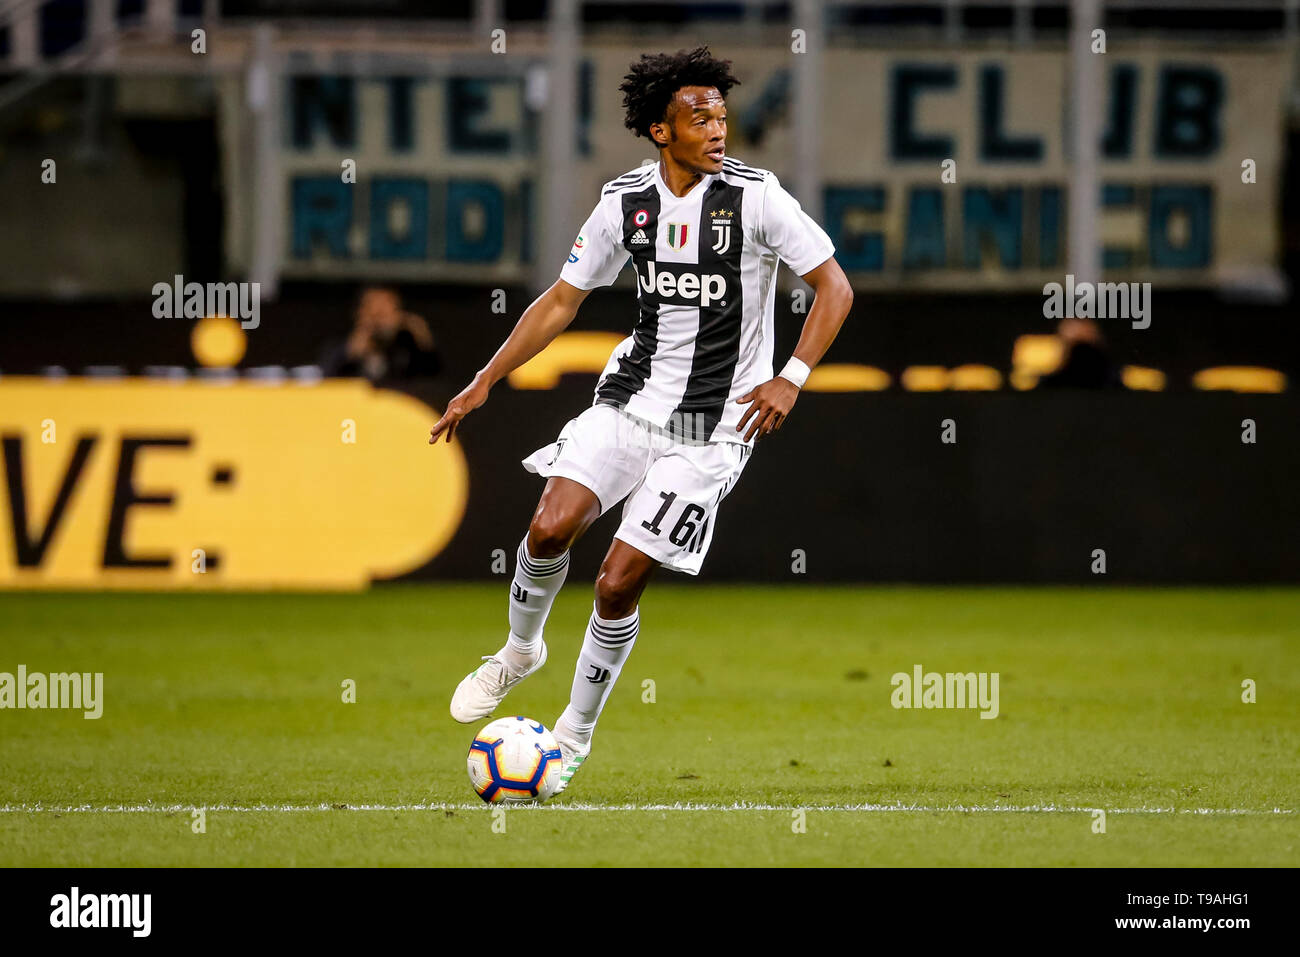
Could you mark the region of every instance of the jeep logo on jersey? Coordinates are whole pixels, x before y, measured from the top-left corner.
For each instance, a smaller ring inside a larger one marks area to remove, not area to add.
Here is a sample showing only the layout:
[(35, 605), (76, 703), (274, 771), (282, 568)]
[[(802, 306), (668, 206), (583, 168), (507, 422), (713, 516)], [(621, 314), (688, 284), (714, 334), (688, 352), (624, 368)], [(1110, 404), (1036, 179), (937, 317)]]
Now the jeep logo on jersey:
[(699, 274), (686, 264), (643, 262), (634, 259), (641, 293), (656, 296), (661, 303), (706, 307), (715, 304), (725, 306), (724, 298), (727, 292), (726, 278), (719, 274)]

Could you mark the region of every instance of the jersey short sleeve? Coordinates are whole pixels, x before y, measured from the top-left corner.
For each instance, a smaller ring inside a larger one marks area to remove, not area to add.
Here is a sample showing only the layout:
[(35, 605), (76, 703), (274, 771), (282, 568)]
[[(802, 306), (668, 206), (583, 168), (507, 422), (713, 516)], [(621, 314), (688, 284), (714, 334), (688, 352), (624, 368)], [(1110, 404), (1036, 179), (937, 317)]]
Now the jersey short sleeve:
[(769, 174), (762, 203), (760, 241), (775, 252), (796, 274), (802, 276), (831, 258), (835, 253), (834, 245), (824, 230), (802, 210), (798, 201), (783, 188), (775, 175)]
[(612, 284), (631, 254), (621, 245), (621, 236), (616, 233), (607, 203), (603, 202), (597, 205), (582, 227), (559, 275), (564, 281), (579, 289), (588, 290)]

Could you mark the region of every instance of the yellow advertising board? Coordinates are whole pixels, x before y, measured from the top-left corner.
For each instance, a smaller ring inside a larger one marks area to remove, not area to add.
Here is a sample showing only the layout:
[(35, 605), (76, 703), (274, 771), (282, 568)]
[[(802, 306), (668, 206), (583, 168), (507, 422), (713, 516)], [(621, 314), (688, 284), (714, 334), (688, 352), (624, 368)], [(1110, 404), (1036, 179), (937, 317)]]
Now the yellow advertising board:
[(428, 446), (428, 430), (439, 414), (408, 395), (375, 389), (363, 381), (332, 381), (311, 385), (113, 380), (13, 378), (0, 381), (0, 432), (5, 482), (0, 498), (0, 588), (354, 589), (419, 568), (446, 547), (462, 520), (468, 492), (468, 470), (459, 444)]

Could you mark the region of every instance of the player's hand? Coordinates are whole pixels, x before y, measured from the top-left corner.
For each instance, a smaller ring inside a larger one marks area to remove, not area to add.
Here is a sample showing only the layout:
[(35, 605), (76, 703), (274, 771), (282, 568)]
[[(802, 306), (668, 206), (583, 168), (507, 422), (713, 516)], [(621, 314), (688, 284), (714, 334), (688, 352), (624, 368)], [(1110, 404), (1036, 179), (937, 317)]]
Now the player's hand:
[(777, 376), (760, 385), (735, 401), (742, 404), (751, 403), (736, 428), (739, 433), (753, 418), (744, 440), (748, 442), (755, 434), (762, 436), (778, 430), (798, 398), (800, 389), (787, 379)]
[(472, 383), (450, 401), (444, 414), (432, 428), (430, 433), (429, 444), (435, 444), (439, 437), (445, 433), (447, 442), (450, 443), (460, 421), (470, 412), (482, 405), (487, 399), (490, 387), (481, 375), (477, 375)]

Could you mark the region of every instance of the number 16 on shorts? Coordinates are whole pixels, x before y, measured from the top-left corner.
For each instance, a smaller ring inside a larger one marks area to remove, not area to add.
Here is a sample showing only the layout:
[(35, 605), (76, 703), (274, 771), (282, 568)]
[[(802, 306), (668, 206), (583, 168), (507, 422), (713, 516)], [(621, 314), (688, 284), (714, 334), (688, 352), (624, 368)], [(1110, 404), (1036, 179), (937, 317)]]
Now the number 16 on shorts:
[[(668, 535), (668, 539), (673, 545), (693, 552), (699, 551), (705, 540), (708, 521), (706, 510), (698, 504), (688, 503), (681, 511), (679, 516)], [(660, 492), (663, 503), (652, 519), (642, 521), (640, 526), (657, 536), (663, 533), (661, 523), (665, 521), (677, 498), (677, 492)]]
[(698, 574), (710, 546), (718, 507), (738, 479), (748, 458), (749, 449), (735, 444), (717, 443), (705, 448), (684, 447), (661, 457), (651, 466), (640, 486), (629, 495), (616, 537), (636, 547), (671, 569), (693, 575)]

